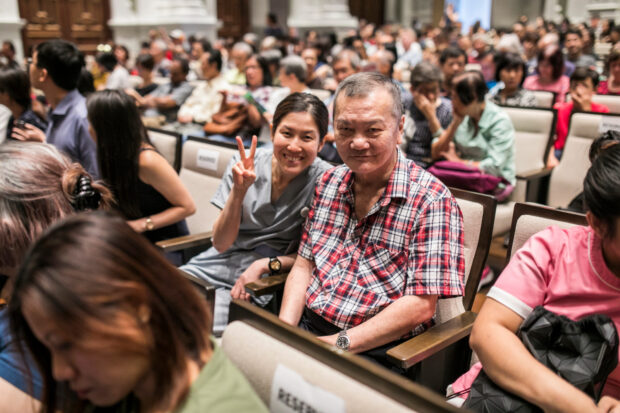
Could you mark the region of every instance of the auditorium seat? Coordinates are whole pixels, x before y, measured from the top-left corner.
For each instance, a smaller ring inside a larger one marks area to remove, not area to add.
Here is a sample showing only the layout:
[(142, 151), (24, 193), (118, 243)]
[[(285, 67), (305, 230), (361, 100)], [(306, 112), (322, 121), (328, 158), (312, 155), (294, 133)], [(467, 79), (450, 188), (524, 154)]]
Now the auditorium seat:
[(552, 108), (555, 101), (556, 95), (554, 92), (544, 91), (529, 91), (534, 94), (536, 101), (536, 107), (545, 108)]
[(320, 411), (365, 412), (383, 411), (393, 413), (418, 412), (455, 412), (459, 410), (445, 402), (442, 397), (407, 379), (353, 354), (341, 351), (317, 340), (310, 333), (283, 323), (276, 316), (246, 302), (233, 299), (230, 310), (230, 323), (223, 333), (222, 348), (231, 361), (239, 368), (259, 396), (271, 411)]
[(178, 133), (160, 129), (152, 128), (147, 128), (147, 133), (151, 142), (157, 150), (168, 162), (175, 170), (178, 174), (180, 166), (181, 151), (182, 145), (182, 136)]

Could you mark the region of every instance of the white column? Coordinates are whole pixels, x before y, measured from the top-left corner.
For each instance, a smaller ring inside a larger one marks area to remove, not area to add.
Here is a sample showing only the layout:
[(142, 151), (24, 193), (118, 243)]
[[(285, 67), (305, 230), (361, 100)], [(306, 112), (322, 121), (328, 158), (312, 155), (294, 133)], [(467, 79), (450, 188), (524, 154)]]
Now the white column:
[(186, 35), (193, 34), (206, 37), (213, 42), (217, 37), (217, 27), (216, 0), (110, 0), (111, 10), (111, 18), (108, 23), (113, 32), (115, 42), (126, 45), (134, 57), (140, 48), (140, 42), (148, 39), (148, 30), (162, 27), (169, 31), (176, 29), (182, 29)]
[(601, 18), (610, 18), (615, 19), (616, 22), (620, 21), (620, 2), (612, 0), (588, 0), (586, 7), (588, 18), (593, 14), (599, 14)]
[(24, 53), (21, 32), (21, 28), (26, 24), (26, 20), (21, 18), (19, 14), (18, 0), (3, 0), (0, 9), (0, 41), (9, 40), (13, 43), (16, 49), (16, 61), (22, 64)]
[(350, 14), (347, 0), (291, 0), (290, 13), (287, 23), (288, 27), (294, 27), (302, 31), (311, 29), (315, 29), (321, 31), (334, 31), (339, 35), (345, 34), (347, 30), (357, 28), (358, 24), (358, 20)]

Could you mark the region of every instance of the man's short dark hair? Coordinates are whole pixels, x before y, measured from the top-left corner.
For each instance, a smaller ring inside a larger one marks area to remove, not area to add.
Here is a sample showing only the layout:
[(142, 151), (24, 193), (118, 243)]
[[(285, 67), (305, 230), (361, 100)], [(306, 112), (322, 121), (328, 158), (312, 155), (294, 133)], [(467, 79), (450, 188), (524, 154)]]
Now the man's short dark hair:
[(7, 40), (5, 40), (4, 42), (3, 40), (3, 45), (7, 45), (11, 51), (12, 53), (16, 53), (15, 47), (13, 43), (11, 41)]
[(449, 46), (443, 50), (441, 54), (439, 59), (440, 65), (441, 65), (445, 64), (448, 59), (451, 58), (457, 58), (462, 56), (464, 59), (465, 63), (467, 63), (467, 56), (465, 52), (466, 51), (464, 51), (458, 47), (454, 46)]
[(193, 43), (200, 43), (202, 48), (204, 52), (209, 52), (213, 49), (212, 48), (211, 44), (208, 39), (204, 38), (198, 38), (193, 41)]
[(136, 59), (136, 66), (138, 66), (151, 71), (154, 69), (155, 64), (154, 59), (152, 55), (148, 53), (141, 53)]
[(473, 70), (469, 70), (461, 74), (458, 74), (453, 80), (453, 90), (464, 105), (468, 105), (475, 101), (480, 102), (484, 101), (488, 89), (482, 73), (479, 71)]
[(581, 31), (577, 28), (576, 27), (572, 27), (568, 29), (565, 34), (565, 39), (567, 35), (572, 34), (576, 35), (581, 39), (583, 39), (583, 35)]
[(398, 87), (391, 79), (377, 72), (361, 72), (348, 77), (339, 84), (334, 96), (334, 106), (333, 108), (334, 120), (337, 113), (337, 105), (339, 96), (342, 94), (347, 97), (363, 97), (367, 96), (376, 89), (382, 88), (387, 91), (393, 100), (392, 113), (398, 123), (403, 113), (403, 109), (400, 91)]
[(177, 56), (173, 58), (173, 61), (175, 61), (179, 62), (182, 72), (186, 75), (188, 74), (190, 69), (188, 60), (182, 57)]
[(441, 83), (443, 79), (442, 73), (438, 67), (431, 63), (426, 61), (422, 61), (415, 66), (411, 72), (410, 81), (412, 87), (416, 88), (421, 85), (430, 83), (435, 82)]
[(36, 49), (37, 53), (37, 68), (46, 69), (54, 84), (63, 89), (69, 91), (76, 88), (82, 67), (84, 67), (84, 59), (83, 55), (74, 44), (64, 40), (58, 39), (54, 39), (39, 44)]
[(96, 55), (96, 62), (104, 68), (108, 72), (112, 72), (117, 65), (118, 61), (114, 53), (110, 52), (106, 52)]
[(218, 72), (221, 72), (222, 66), (222, 56), (220, 51), (215, 49), (209, 51), (208, 63), (211, 64), (216, 63), (216, 65)]
[(571, 88), (574, 83), (582, 82), (589, 78), (591, 79), (593, 87), (596, 91), (599, 81), (599, 77), (598, 73), (594, 70), (584, 66), (578, 66), (570, 76), (570, 82)]
[(522, 42), (530, 42), (536, 44), (537, 44), (540, 38), (540, 37), (536, 32), (530, 31), (528, 31), (524, 34)]

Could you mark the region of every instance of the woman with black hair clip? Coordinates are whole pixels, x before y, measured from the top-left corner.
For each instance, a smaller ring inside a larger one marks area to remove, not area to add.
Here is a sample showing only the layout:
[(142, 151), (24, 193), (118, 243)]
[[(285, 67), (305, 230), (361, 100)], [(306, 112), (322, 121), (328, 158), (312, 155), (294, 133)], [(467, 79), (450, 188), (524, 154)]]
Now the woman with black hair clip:
[(6, 138), (11, 139), (13, 127), (23, 128), (24, 123), (29, 124), (43, 131), (47, 129), (47, 122), (33, 112), (31, 106), (30, 81), (27, 73), (20, 69), (0, 68), (0, 103), (8, 108), (11, 112), (11, 116), (8, 123)]
[[(195, 213), (195, 205), (191, 196), (170, 164), (158, 153), (150, 142), (134, 100), (122, 91), (114, 90), (104, 90), (91, 95), (87, 102), (90, 133), (97, 145), (97, 157), (101, 178), (109, 185), (116, 197), (118, 209), (135, 231), (143, 234), (153, 243), (158, 241), (189, 234), (185, 218)], [(173, 253), (168, 256), (177, 265), (181, 265), (181, 255)]]
[(567, 229), (550, 227), (532, 236), (514, 255), (490, 291), (476, 320), (470, 338), (470, 345), (482, 361), (451, 385), (450, 393), (459, 394), (455, 402), (462, 403), (473, 381), (482, 367), (487, 375), (499, 386), (548, 412), (620, 412), (620, 366), (616, 367), (608, 377), (603, 392), (604, 396), (597, 406), (593, 400), (535, 359), (516, 335), (517, 330), (535, 307), (542, 306), (549, 311), (576, 320), (595, 314), (606, 314), (620, 329), (620, 180), (620, 145), (613, 145), (602, 151), (584, 178), (584, 201), (588, 226), (577, 225)]

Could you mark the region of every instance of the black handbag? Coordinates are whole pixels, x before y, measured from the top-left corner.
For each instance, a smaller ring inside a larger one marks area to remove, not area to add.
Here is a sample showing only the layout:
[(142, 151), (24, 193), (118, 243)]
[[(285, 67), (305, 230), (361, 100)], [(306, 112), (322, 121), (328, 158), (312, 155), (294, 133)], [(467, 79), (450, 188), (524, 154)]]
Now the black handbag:
[[(539, 305), (523, 322), (517, 334), (528, 350), (537, 360), (598, 402), (608, 375), (614, 370), (618, 363), (618, 336), (615, 325), (608, 316), (600, 314), (588, 316), (576, 321), (549, 311)], [(463, 406), (474, 412), (492, 413), (497, 412), (543, 412), (540, 408), (517, 396), (504, 390), (495, 384), (482, 369), (472, 384), (469, 395)]]

